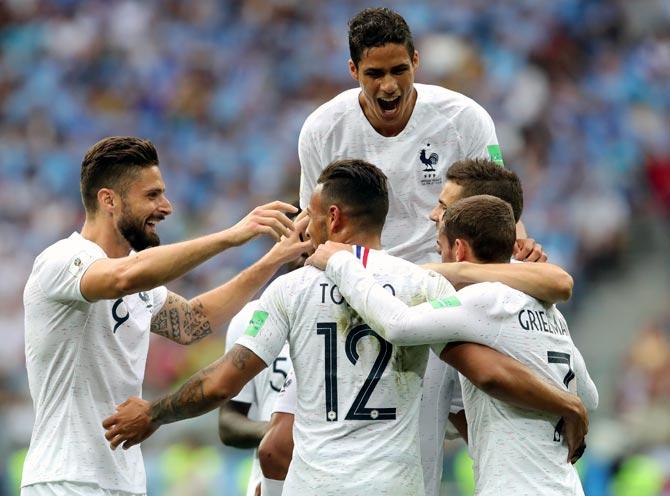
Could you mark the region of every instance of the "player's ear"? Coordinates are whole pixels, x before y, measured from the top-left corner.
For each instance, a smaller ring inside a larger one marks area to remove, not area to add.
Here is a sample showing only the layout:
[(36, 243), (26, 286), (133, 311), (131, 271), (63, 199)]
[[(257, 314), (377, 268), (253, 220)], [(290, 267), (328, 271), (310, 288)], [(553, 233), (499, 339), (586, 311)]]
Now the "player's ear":
[(414, 53), (412, 57), (412, 64), (415, 70), (418, 68), (420, 61), (419, 52), (416, 50), (414, 50)]
[(468, 259), (469, 251), (469, 247), (466, 241), (459, 238), (457, 238), (454, 243), (454, 247), (453, 248), (456, 262), (466, 261)]
[(343, 222), (342, 211), (338, 205), (333, 204), (329, 206), (328, 212), (328, 216), (327, 220), (328, 224), (328, 233), (335, 233), (341, 231), (343, 227)]
[(116, 204), (116, 196), (113, 190), (106, 188), (102, 188), (98, 190), (97, 197), (100, 210), (111, 213), (113, 211)]
[(349, 71), (351, 76), (354, 80), (359, 81), (358, 74), (358, 70), (355, 63), (354, 63), (352, 59), (348, 60)]

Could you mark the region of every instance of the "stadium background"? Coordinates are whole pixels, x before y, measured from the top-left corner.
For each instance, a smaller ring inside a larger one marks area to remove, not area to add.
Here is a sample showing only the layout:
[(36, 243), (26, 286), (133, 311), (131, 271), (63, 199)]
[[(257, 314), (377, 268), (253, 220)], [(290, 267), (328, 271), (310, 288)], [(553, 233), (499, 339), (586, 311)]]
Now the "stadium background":
[[(79, 228), (83, 219), (78, 190), (79, 163), (86, 149), (103, 136), (125, 134), (149, 138), (157, 145), (174, 213), (159, 229), (166, 243), (229, 226), (254, 205), (277, 198), (289, 201), (298, 197), (297, 135), (304, 118), (321, 103), (354, 84), (347, 72), (346, 20), (368, 4), (358, 1), (241, 0), (221, 2), (62, 0), (7, 0), (0, 3), (0, 330), (0, 494), (15, 494), (22, 457), (30, 437), (32, 414), (23, 357), (22, 289), (35, 255), (49, 244)], [(574, 275), (577, 286), (571, 303), (563, 308), (601, 393), (601, 408), (592, 418), (589, 448), (580, 468), (588, 495), (670, 495), (670, 269), (665, 257), (670, 246), (670, 3), (666, 0), (573, 0), (535, 1), (436, 0), (419, 2), (387, 2), (408, 20), (422, 58), (417, 81), (444, 85), (473, 97), (492, 114), (507, 165), (522, 176), (526, 196), (525, 225), (551, 257)], [(244, 486), (249, 452), (222, 448), (217, 437), (215, 414), (162, 429), (144, 447), (150, 495), (235, 495)], [(145, 383), (145, 396), (150, 398), (175, 385), (223, 351), (223, 337), (210, 339), (186, 349), (157, 338), (152, 341)], [(261, 240), (245, 248), (230, 250), (170, 287), (188, 296), (221, 282), (257, 258), (268, 244)], [(443, 483), (449, 495), (468, 494), (468, 471), (461, 444), (450, 444)]]

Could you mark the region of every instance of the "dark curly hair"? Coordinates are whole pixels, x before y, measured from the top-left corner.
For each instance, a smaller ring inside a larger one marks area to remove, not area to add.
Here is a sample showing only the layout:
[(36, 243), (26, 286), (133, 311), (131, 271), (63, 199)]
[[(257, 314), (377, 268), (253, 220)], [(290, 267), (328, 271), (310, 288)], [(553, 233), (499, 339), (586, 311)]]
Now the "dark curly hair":
[(364, 52), (368, 49), (391, 43), (400, 44), (405, 46), (411, 60), (414, 55), (415, 49), (411, 32), (404, 18), (389, 8), (368, 8), (361, 11), (349, 21), (349, 31), (348, 35), (350, 54), (352, 60), (357, 68)]

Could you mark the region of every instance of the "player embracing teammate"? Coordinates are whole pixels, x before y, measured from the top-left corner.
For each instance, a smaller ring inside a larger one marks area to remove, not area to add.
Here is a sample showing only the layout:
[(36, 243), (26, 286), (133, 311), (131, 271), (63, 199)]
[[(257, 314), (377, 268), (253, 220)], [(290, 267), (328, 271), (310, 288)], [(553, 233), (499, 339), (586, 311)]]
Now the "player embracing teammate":
[[(476, 462), (478, 494), (496, 494), (511, 489), (522, 494), (583, 494), (571, 462), (580, 455), (587, 424), (585, 406), (595, 408), (598, 396), (562, 317), (551, 304), (569, 297), (572, 281), (560, 268), (547, 264), (508, 264), (510, 257), (532, 262), (547, 260), (539, 245), (528, 239), (516, 239), (523, 202), (520, 184), (514, 174), (505, 170), (493, 123), (484, 109), (466, 96), (443, 88), (413, 82), (420, 61), (405, 19), (387, 8), (363, 10), (349, 22), (350, 73), (361, 87), (343, 93), (318, 108), (306, 121), (300, 134), (301, 204), (310, 219), (306, 231), (317, 251), (310, 261), (327, 272), (308, 266), (274, 280), (257, 304), (242, 335), (224, 357), (194, 375), (178, 391), (151, 402), (132, 396), (103, 422), (112, 447), (129, 448), (150, 436), (160, 425), (203, 414), (236, 396), (244, 385), (277, 359), (287, 342), (295, 376), (285, 387), (293, 389), (295, 420), (269, 431), (265, 453), (272, 455), (273, 438), (292, 445), (292, 461), (283, 486), (278, 480), (263, 487), (263, 494), (314, 495), (439, 495), (443, 442), (449, 419), (468, 440)], [(108, 297), (73, 279), (73, 288), (82, 305), (93, 299)], [(168, 274), (137, 287), (149, 290), (178, 275)], [(68, 269), (83, 281), (92, 279), (74, 260)], [(435, 256), (436, 222), (439, 226), (438, 246), (444, 263)], [(432, 272), (413, 265), (433, 262)], [(554, 469), (546, 484), (538, 476)], [(533, 439), (532, 449), (523, 448), (523, 439)], [(132, 490), (142, 493), (140, 476)], [(250, 437), (257, 443), (264, 426)], [(287, 231), (296, 247), (297, 234)], [(154, 231), (152, 217), (145, 230)], [(106, 208), (106, 196), (96, 198)]]

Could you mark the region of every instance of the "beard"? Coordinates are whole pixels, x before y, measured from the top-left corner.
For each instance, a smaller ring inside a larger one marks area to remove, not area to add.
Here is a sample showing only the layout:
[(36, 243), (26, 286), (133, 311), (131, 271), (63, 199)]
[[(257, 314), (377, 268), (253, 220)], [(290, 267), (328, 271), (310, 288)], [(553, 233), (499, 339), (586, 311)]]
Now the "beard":
[(138, 252), (150, 247), (160, 246), (160, 239), (157, 233), (148, 232), (145, 220), (132, 215), (130, 211), (124, 207), (121, 218), (118, 223), (118, 228), (121, 234), (126, 240), (134, 251)]

